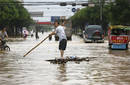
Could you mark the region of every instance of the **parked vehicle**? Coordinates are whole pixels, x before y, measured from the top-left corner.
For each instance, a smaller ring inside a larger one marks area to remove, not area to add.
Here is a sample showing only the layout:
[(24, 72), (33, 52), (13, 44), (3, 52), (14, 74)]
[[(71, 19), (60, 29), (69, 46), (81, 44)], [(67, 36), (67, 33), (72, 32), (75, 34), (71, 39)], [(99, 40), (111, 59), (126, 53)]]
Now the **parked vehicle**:
[(128, 26), (116, 25), (114, 26), (110, 26), (108, 29), (108, 34), (109, 44), (109, 48), (114, 49), (128, 49), (128, 45), (130, 40), (129, 32), (130, 28)]
[(102, 42), (103, 44), (104, 40), (104, 33), (102, 27), (99, 25), (90, 25), (86, 26), (84, 31), (83, 32), (83, 36), (84, 42)]
[(72, 25), (68, 23), (68, 24), (65, 25), (65, 31), (67, 39), (68, 40), (72, 40), (72, 27), (69, 25)]

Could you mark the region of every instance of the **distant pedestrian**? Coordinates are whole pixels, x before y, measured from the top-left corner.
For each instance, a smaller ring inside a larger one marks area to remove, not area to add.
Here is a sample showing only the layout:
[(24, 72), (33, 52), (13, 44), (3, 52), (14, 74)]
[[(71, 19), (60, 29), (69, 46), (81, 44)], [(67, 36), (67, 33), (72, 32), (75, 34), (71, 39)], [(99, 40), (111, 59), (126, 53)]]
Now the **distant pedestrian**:
[(31, 37), (35, 36), (33, 35), (33, 31), (31, 31)]
[(42, 30), (42, 35), (44, 32), (44, 30)]
[(0, 39), (3, 40), (6, 38), (4, 37), (8, 38), (8, 35), (6, 31), (6, 27), (2, 28), (2, 30), (0, 32)]
[(67, 42), (66, 33), (65, 35), (64, 27), (61, 25), (58, 24), (60, 23), (56, 21), (54, 24), (56, 29), (55, 30), (55, 31), (49, 34), (50, 36), (54, 35), (58, 35), (59, 39), (59, 49), (61, 54), (61, 58), (64, 58), (64, 51), (66, 50)]
[(1, 41), (0, 45), (2, 45), (6, 43), (5, 38), (9, 39), (8, 38), (8, 35), (6, 31), (6, 27), (2, 28), (2, 30), (0, 32), (0, 41)]
[(36, 39), (39, 39), (38, 33), (37, 31), (35, 35)]
[(23, 32), (23, 38), (26, 39), (27, 37), (27, 31), (25, 29)]

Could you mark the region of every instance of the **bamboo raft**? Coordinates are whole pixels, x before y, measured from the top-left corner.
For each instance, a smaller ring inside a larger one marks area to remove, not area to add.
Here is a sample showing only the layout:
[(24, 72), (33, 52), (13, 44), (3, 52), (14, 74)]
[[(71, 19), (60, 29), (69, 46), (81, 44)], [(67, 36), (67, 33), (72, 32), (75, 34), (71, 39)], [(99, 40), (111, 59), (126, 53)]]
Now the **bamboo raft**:
[(58, 58), (47, 60), (45, 60), (51, 62), (49, 63), (58, 64), (63, 64), (68, 62), (72, 62), (79, 63), (83, 61), (89, 62), (92, 58), (93, 58), (95, 57), (90, 58), (92, 57), (88, 57), (80, 58), (79, 57), (71, 58), (68, 57), (64, 59), (60, 58), (56, 59)]

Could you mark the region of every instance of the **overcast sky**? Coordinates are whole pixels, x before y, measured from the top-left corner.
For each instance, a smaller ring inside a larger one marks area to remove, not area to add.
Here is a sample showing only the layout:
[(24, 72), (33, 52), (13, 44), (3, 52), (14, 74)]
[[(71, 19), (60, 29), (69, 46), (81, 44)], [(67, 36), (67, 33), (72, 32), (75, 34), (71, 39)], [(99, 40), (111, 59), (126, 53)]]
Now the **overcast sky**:
[[(25, 8), (27, 8), (29, 12), (40, 12), (38, 11), (43, 12), (44, 16), (43, 14), (43, 17), (34, 17), (32, 18), (41, 22), (47, 22), (51, 20), (51, 16), (64, 16), (69, 17), (73, 15), (75, 13), (72, 12), (72, 8), (77, 8), (75, 9), (80, 8), (82, 7), (80, 6), (73, 7), (69, 5), (67, 6), (60, 6), (54, 5), (56, 6), (52, 5), (54, 6), (50, 5), (45, 5), (47, 6), (43, 5), (45, 6), (41, 5), (37, 5), (39, 6), (25, 6)], [(76, 1), (74, 0), (24, 0), (24, 2), (63, 2)], [(77, 1), (82, 1), (80, 0), (76, 0)], [(81, 0), (83, 1), (85, 1), (85, 0)]]

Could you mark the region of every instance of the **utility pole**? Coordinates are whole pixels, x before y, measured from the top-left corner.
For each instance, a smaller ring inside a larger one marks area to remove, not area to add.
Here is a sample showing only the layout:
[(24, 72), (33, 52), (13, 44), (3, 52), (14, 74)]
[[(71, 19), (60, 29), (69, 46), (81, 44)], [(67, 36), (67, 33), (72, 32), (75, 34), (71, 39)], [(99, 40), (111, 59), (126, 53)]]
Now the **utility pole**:
[(99, 5), (100, 10), (99, 8), (100, 15), (99, 13), (100, 18), (100, 22), (102, 26), (103, 16), (103, 0), (87, 0), (92, 3), (95, 3), (99, 4)]
[(102, 0), (99, 0), (100, 8), (100, 21), (102, 25), (102, 21), (103, 17), (102, 19), (103, 11), (103, 5)]

